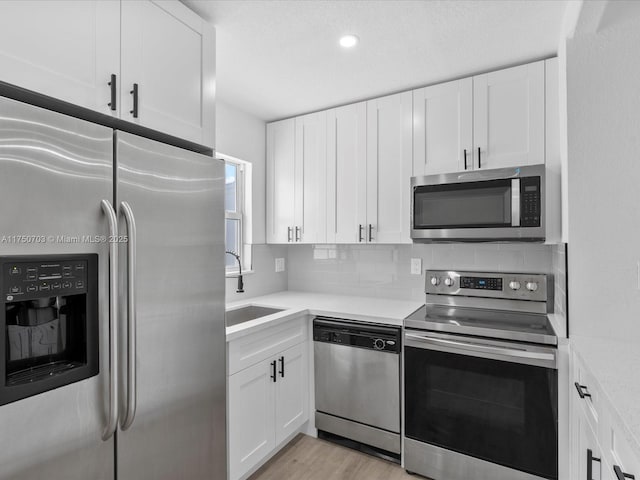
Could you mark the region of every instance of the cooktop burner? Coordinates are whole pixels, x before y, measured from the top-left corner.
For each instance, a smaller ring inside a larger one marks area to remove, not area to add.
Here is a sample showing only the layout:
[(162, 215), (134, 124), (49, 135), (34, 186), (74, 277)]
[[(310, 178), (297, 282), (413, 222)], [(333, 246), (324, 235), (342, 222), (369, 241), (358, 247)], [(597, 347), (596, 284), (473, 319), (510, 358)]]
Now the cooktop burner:
[(493, 338), (544, 344), (557, 345), (557, 336), (546, 314), (540, 314), (456, 307), (429, 305), (425, 305), (405, 319), (405, 326), (410, 328)]

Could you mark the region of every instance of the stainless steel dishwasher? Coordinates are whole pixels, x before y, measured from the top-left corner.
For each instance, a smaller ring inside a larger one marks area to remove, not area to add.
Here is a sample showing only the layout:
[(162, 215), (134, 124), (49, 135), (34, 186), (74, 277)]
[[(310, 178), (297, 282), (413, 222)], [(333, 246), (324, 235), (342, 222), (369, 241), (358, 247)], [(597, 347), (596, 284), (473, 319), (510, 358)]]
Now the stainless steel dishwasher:
[(316, 425), (320, 435), (327, 432), (337, 441), (346, 440), (351, 446), (396, 460), (400, 453), (400, 364), (401, 342), (400, 329), (332, 318), (315, 317), (313, 327), (314, 338)]

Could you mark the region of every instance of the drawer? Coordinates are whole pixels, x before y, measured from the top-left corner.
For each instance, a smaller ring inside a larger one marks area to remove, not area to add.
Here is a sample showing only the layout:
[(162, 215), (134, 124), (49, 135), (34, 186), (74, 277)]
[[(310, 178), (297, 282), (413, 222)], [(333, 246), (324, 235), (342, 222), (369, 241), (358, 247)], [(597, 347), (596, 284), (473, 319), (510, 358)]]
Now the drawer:
[(258, 363), (308, 339), (308, 317), (304, 315), (273, 327), (230, 341), (228, 345), (228, 376)]
[[(600, 426), (599, 426), (602, 408), (601, 403), (603, 399), (599, 388), (595, 379), (582, 360), (579, 356), (573, 353), (572, 358), (572, 377), (570, 389), (573, 398), (572, 403), (577, 406), (581, 404), (594, 432), (600, 432)], [(582, 393), (583, 397), (580, 396), (579, 389)], [(580, 387), (576, 386), (576, 382)]]
[[(603, 452), (606, 462), (610, 465), (612, 469), (617, 465), (625, 473), (635, 476), (636, 480), (640, 480), (640, 449), (632, 444), (633, 441), (619, 422), (617, 416), (611, 410), (606, 409), (603, 415), (602, 422), (602, 434), (601, 441)], [(615, 473), (611, 477), (616, 478)]]

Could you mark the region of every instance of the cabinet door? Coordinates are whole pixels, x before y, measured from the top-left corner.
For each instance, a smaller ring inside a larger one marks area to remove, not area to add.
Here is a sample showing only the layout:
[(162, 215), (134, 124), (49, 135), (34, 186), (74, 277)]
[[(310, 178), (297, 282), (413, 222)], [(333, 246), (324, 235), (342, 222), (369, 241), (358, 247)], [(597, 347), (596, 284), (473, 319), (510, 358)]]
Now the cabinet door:
[(327, 166), (328, 170), (327, 193), (327, 241), (335, 243), (357, 243), (365, 241), (366, 211), (366, 115), (366, 101), (333, 109), (327, 112)]
[(308, 352), (307, 343), (302, 343), (288, 349), (278, 356), (278, 373), (276, 385), (275, 410), (275, 419), (276, 445), (278, 445), (294, 433), (308, 420), (309, 414), (308, 397), (309, 393), (308, 370)]
[(367, 199), (366, 241), (376, 243), (410, 243), (410, 182), (412, 171), (412, 91), (371, 100), (367, 104), (367, 185), (366, 189)]
[(303, 116), (296, 118), (295, 161), (295, 241), (303, 243), (326, 243), (326, 213), (327, 203), (326, 178), (327, 174), (326, 153), (326, 111)]
[(545, 92), (544, 88), (545, 82), (544, 61), (533, 63), (473, 77), (474, 99), (474, 167), (484, 169), (508, 167), (545, 163)]
[[(213, 28), (180, 2), (155, 2), (147, 0), (128, 0), (122, 2), (122, 29), (121, 52), (122, 77), (121, 118), (157, 130), (210, 147), (214, 147), (215, 125), (215, 32)], [(134, 83), (138, 85), (138, 118), (133, 117), (133, 97), (132, 92)]]
[(413, 91), (413, 126), (414, 130), (413, 147), (413, 175), (417, 176), (449, 173), (473, 169), (472, 149), (473, 145), (473, 83), (472, 78), (458, 80)]
[(270, 452), (275, 448), (275, 429), (274, 418), (275, 392), (274, 383), (271, 377), (272, 367), (269, 362), (262, 362), (228, 377), (228, 435), (229, 457), (229, 476), (231, 480), (236, 480), (248, 471)]
[[(573, 434), (573, 445), (575, 449), (573, 456), (573, 466), (574, 478), (578, 479), (599, 480), (601, 479), (602, 458), (600, 446), (596, 436), (582, 408), (577, 407), (577, 411), (573, 416), (574, 427)], [(591, 471), (591, 477), (587, 475), (588, 471)], [(589, 456), (589, 450), (591, 453), (591, 459)]]
[(110, 1), (4, 1), (0, 2), (0, 80), (12, 84), (109, 115), (118, 115), (109, 107), (110, 97), (110, 75), (120, 73), (119, 51), (120, 37), (120, 2)]
[(266, 161), (267, 189), (267, 217), (266, 221), (267, 233), (267, 243), (286, 243), (293, 240), (293, 229), (295, 222), (295, 143), (295, 119), (290, 119), (267, 124), (267, 157)]

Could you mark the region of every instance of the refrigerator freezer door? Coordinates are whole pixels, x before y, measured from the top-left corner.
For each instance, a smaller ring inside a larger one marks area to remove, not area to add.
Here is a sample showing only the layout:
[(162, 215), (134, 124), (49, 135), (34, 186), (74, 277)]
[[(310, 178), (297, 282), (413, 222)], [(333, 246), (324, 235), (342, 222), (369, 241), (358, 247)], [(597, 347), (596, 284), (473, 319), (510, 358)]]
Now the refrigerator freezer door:
[[(128, 203), (135, 218), (137, 235), (135, 280), (136, 284), (137, 325), (136, 356), (137, 409), (132, 423), (126, 430), (117, 432), (117, 479), (122, 480), (226, 480), (226, 447), (225, 412), (226, 382), (226, 348), (224, 314), (224, 167), (218, 160), (117, 131), (116, 150), (117, 179), (116, 199), (120, 214), (119, 232), (125, 235), (127, 231), (121, 204)], [(122, 381), (121, 420), (126, 415), (127, 397), (127, 295), (127, 247), (122, 243), (120, 253), (121, 266), (120, 309), (122, 340), (121, 377)]]
[(98, 284), (101, 363), (99, 375), (21, 400), (0, 407), (0, 479), (25, 480), (44, 478), (55, 480), (111, 480), (113, 476), (114, 440), (102, 442), (101, 436), (107, 420), (109, 359), (102, 354), (108, 351), (108, 243), (99, 241), (98, 236), (108, 235), (107, 220), (101, 210), (101, 201), (112, 197), (113, 130), (4, 98), (0, 99), (0, 255), (99, 253), (99, 277)]

